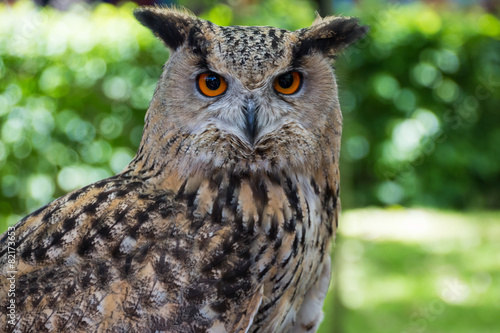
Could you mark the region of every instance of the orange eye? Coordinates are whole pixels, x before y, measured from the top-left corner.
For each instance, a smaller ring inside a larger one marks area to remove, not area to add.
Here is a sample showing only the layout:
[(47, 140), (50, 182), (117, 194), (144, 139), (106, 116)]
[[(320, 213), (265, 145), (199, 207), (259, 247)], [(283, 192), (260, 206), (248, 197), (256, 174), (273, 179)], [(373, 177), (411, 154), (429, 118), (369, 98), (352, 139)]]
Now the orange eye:
[(301, 75), (297, 72), (288, 72), (278, 77), (274, 82), (274, 87), (276, 91), (282, 94), (289, 95), (294, 93), (298, 91), (301, 85)]
[(215, 97), (220, 95), (224, 93), (227, 88), (227, 84), (225, 80), (219, 75), (214, 73), (205, 73), (198, 76), (198, 88), (201, 93), (206, 96), (211, 97)]

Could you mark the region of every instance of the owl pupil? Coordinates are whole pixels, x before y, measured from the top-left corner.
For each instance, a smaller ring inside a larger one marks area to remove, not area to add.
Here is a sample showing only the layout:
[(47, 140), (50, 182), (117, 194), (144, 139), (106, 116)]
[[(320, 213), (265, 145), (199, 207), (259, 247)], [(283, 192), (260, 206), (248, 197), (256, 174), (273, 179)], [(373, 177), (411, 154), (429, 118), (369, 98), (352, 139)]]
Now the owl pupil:
[(219, 77), (217, 75), (211, 74), (206, 77), (206, 86), (211, 90), (217, 90), (220, 86), (221, 82)]
[(294, 77), (292, 73), (288, 73), (279, 77), (278, 82), (281, 87), (286, 89), (292, 86), (294, 79)]

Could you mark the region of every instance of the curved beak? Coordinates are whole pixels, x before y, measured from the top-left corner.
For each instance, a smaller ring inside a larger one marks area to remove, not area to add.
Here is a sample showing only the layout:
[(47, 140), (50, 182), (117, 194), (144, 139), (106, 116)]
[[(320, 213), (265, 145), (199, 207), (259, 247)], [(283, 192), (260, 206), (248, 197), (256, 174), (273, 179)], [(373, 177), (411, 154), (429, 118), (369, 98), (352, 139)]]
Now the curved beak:
[(257, 115), (258, 108), (254, 100), (250, 98), (246, 100), (243, 107), (243, 111), (245, 115), (246, 124), (245, 125), (245, 133), (247, 137), (250, 144), (253, 145), (258, 132)]

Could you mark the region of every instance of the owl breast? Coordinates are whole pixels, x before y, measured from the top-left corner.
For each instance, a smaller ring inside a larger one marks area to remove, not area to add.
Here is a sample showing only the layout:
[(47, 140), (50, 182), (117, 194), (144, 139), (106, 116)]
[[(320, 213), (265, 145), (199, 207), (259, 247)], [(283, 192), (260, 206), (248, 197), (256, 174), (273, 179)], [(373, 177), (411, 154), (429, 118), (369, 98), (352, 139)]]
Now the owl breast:
[[(178, 258), (165, 259), (165, 266), (175, 273), (171, 277), (185, 276), (186, 291), (182, 300), (186, 307), (178, 312), (191, 311), (192, 315), (201, 321), (200, 313), (215, 313), (225, 319), (242, 310), (238, 307), (245, 299), (245, 317), (253, 319), (245, 324), (249, 332), (287, 332), (294, 328), (317, 327), (321, 319), (321, 306), (328, 287), (330, 272), (329, 250), (332, 237), (335, 233), (338, 214), (338, 169), (331, 165), (311, 175), (283, 171), (274, 173), (248, 170), (221, 169), (210, 174), (192, 174), (171, 190), (181, 205), (175, 226), (175, 237), (166, 243), (175, 242), (177, 250), (173, 251), (172, 244), (167, 245), (168, 253), (177, 252)], [(155, 229), (165, 228), (158, 225)], [(193, 309), (193, 302), (198, 305)]]

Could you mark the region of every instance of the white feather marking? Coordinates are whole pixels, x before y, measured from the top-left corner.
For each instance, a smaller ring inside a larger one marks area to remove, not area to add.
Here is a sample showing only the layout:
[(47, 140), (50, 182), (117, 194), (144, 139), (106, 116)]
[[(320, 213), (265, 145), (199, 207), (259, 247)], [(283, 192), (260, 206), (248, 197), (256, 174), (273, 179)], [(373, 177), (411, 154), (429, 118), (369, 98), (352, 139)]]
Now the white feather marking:
[[(312, 288), (308, 292), (305, 296), (303, 303), (296, 316), (296, 326), (294, 326), (291, 332), (292, 333), (317, 332), (316, 331), (323, 318), (322, 306), (329, 287), (331, 274), (331, 262), (330, 257), (327, 256), (324, 263), (320, 278)], [(311, 327), (308, 331), (304, 328)]]

